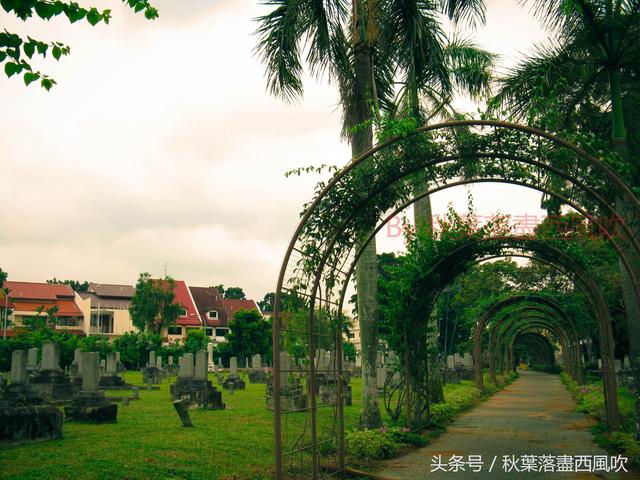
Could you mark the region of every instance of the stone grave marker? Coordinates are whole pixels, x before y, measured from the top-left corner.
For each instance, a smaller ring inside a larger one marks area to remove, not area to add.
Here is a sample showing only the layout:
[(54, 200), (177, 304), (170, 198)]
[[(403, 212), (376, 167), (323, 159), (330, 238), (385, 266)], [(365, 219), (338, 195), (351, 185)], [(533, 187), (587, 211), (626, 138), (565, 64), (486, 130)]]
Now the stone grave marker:
[(143, 382), (149, 386), (153, 384), (158, 384), (162, 383), (163, 374), (162, 370), (157, 367), (156, 355), (156, 351), (149, 351), (149, 360), (147, 366), (143, 370)]
[(249, 381), (252, 383), (266, 383), (267, 379), (267, 373), (262, 369), (261, 354), (254, 354), (251, 359), (251, 369), (249, 372)]
[(33, 375), (30, 382), (32, 389), (40, 395), (47, 401), (60, 401), (69, 400), (73, 397), (75, 389), (68, 376), (59, 368), (60, 347), (58, 343), (52, 342), (45, 342), (42, 348), (42, 359), (39, 371)]
[(210, 373), (215, 371), (215, 364), (213, 359), (214, 349), (214, 344), (210, 342), (207, 345), (207, 369)]
[(101, 424), (102, 423), (113, 423), (117, 421), (117, 405), (110, 402), (105, 396), (105, 392), (99, 389), (100, 378), (99, 359), (99, 354), (96, 352), (83, 352), (81, 355), (82, 371), (82, 389), (74, 398), (71, 404), (65, 407), (65, 418), (69, 421), (74, 421)]
[(237, 357), (230, 357), (230, 373), (223, 383), (223, 388), (231, 391), (246, 388), (245, 382), (238, 375), (238, 366)]
[(211, 383), (208, 379), (208, 366), (207, 351), (201, 350), (195, 354), (195, 370), (193, 366), (193, 354), (189, 353), (184, 354), (180, 359), (180, 368), (177, 380), (170, 387), (171, 398), (174, 402), (184, 400), (186, 404), (209, 410), (217, 410), (224, 409), (225, 405), (222, 401), (222, 395)]
[(0, 390), (0, 444), (33, 441), (58, 438), (62, 438), (62, 414), (58, 408), (51, 406), (41, 406), (42, 398), (33, 392), (27, 384), (27, 352), (22, 350), (12, 352), (11, 373), (10, 371), (11, 384), (3, 386)]
[(106, 364), (104, 374), (100, 376), (99, 385), (102, 387), (125, 387), (125, 382), (121, 377), (117, 375), (118, 366), (116, 352), (107, 352)]
[(27, 357), (24, 350), (17, 350), (12, 352), (11, 363), (11, 367), (10, 380), (12, 384), (25, 384), (27, 381)]
[(38, 370), (39, 369), (38, 362), (38, 349), (34, 347), (29, 349), (28, 352), (27, 367), (26, 367), (28, 372), (34, 372)]

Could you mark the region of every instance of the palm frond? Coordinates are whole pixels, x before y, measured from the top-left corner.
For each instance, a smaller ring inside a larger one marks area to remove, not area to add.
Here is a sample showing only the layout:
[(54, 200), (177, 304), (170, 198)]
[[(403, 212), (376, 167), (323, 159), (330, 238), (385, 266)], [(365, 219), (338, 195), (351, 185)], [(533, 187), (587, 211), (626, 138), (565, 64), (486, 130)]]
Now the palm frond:
[[(498, 80), (498, 92), (491, 101), (491, 107), (494, 111), (501, 108), (507, 108), (517, 119), (525, 119), (533, 107), (540, 102), (545, 102), (551, 92), (559, 96), (559, 88), (563, 83), (575, 92), (593, 69), (594, 65), (589, 63), (580, 50), (568, 45), (562, 45), (555, 43), (550, 45), (538, 46), (532, 55), (515, 67), (504, 77)], [(577, 103), (582, 99), (576, 99)]]
[(441, 8), (444, 13), (452, 20), (457, 23), (466, 23), (472, 27), (475, 27), (479, 24), (484, 24), (486, 20), (486, 0), (440, 0)]
[(303, 71), (300, 56), (300, 40), (304, 32), (302, 5), (301, 0), (267, 0), (264, 4), (275, 6), (274, 10), (267, 14), (256, 19), (259, 25), (255, 33), (258, 37), (258, 42), (255, 50), (265, 64), (268, 88), (271, 93), (289, 100), (302, 96), (304, 90), (301, 78)]
[(469, 39), (465, 38), (454, 37), (447, 46), (445, 50), (449, 66), (452, 81), (460, 91), (468, 93), (472, 99), (477, 100), (488, 95), (490, 90), (493, 73), (498, 56), (486, 50), (482, 49)]

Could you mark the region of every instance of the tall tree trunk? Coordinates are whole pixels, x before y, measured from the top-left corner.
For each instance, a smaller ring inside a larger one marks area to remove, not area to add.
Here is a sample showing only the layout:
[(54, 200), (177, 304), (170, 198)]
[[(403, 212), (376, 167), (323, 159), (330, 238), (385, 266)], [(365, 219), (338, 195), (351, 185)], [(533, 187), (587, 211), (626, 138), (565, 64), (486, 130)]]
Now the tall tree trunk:
[[(376, 360), (378, 344), (378, 278), (376, 244), (375, 237), (364, 250), (356, 266), (356, 282), (358, 298), (357, 304), (361, 343), (362, 375), (362, 399), (360, 417), (360, 428), (378, 428), (382, 423), (377, 395), (376, 374)], [(354, 46), (355, 80), (353, 124), (361, 126), (354, 132), (351, 140), (352, 154), (353, 158), (372, 147), (373, 135), (371, 126), (363, 126), (372, 119), (370, 103), (372, 99), (372, 66), (371, 49), (365, 38), (366, 25), (361, 1), (355, 1), (354, 6)], [(370, 232), (359, 232), (360, 238), (358, 243), (367, 237)]]
[[(635, 434), (636, 440), (640, 440), (640, 305), (631, 278), (620, 262), (621, 279), (627, 322), (630, 364), (634, 380), (634, 387), (636, 399), (636, 429)], [(619, 155), (622, 160), (631, 164), (634, 182), (637, 178), (637, 166), (630, 160), (624, 119), (620, 71), (616, 69), (610, 69), (609, 76), (612, 110), (612, 134), (613, 150)], [(638, 228), (638, 218), (630, 210), (623, 199), (619, 197), (616, 200), (616, 208), (625, 218), (632, 232)], [(623, 252), (631, 260), (632, 268), (637, 278), (640, 278), (640, 261), (632, 247), (626, 247)]]

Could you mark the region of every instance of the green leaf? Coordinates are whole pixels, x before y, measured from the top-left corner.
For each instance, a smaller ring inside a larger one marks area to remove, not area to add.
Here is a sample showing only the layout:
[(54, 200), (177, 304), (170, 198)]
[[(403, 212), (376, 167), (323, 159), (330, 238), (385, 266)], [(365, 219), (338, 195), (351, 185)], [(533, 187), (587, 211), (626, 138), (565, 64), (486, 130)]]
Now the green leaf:
[(47, 78), (43, 78), (41, 81), (41, 86), (47, 90), (48, 91), (50, 90), (55, 82), (51, 79)]
[(23, 50), (27, 56), (29, 58), (33, 58), (32, 57), (35, 52), (36, 45), (32, 42), (28, 42), (23, 45)]
[(56, 60), (59, 60), (62, 54), (62, 51), (60, 47), (58, 46), (54, 46), (52, 50), (52, 54)]
[(24, 81), (25, 85), (29, 85), (40, 78), (40, 73), (26, 72), (24, 75)]
[(87, 20), (93, 27), (101, 21), (101, 16), (97, 9), (95, 8), (91, 8), (87, 15)]
[(4, 51), (0, 51), (0, 62), (3, 62), (5, 59), (7, 55)]
[(10, 62), (9, 62), (5, 64), (4, 69), (6, 74), (9, 78), (13, 75), (20, 72), (22, 70), (22, 66), (16, 63)]
[(54, 14), (53, 6), (49, 4), (42, 2), (38, 2), (35, 6), (35, 10), (37, 15), (41, 18), (47, 20), (51, 19)]
[(44, 56), (46, 56), (46, 53), (48, 49), (48, 45), (46, 43), (42, 42), (38, 42), (36, 46), (38, 53)]

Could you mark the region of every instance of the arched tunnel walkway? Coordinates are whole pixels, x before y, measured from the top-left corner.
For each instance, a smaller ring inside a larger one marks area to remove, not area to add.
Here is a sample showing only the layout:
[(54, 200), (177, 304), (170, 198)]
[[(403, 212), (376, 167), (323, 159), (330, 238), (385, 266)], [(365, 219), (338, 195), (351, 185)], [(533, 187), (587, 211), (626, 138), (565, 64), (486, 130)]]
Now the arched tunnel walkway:
[[(605, 451), (594, 444), (589, 429), (592, 423), (584, 414), (575, 412), (575, 403), (557, 376), (531, 371), (520, 371), (520, 378), (485, 402), (458, 418), (445, 433), (426, 446), (401, 457), (384, 462), (376, 474), (383, 478), (419, 480), (423, 479), (466, 478), (465, 473), (470, 477), (483, 478), (517, 478), (519, 474), (529, 478), (620, 478), (620, 474), (614, 473), (581, 474), (577, 473), (552, 473), (504, 471), (503, 456), (515, 456), (517, 465), (523, 466), (516, 460), (527, 454), (540, 457), (544, 455), (608, 455)], [(470, 455), (479, 455), (483, 463), (481, 472), (475, 473), (467, 466), (464, 472), (434, 471), (439, 455), (443, 464), (450, 463), (451, 456), (461, 456), (467, 462)]]

